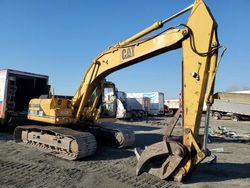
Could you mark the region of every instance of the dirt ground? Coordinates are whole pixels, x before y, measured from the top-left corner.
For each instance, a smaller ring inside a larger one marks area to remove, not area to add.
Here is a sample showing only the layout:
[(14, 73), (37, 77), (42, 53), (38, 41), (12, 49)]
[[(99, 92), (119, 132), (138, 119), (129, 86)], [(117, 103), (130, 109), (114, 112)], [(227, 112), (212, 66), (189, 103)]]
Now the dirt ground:
[[(117, 126), (135, 131), (136, 139), (134, 146), (127, 149), (116, 149), (108, 147), (100, 146), (95, 155), (78, 161), (69, 161), (46, 154), (32, 148), (17, 144), (12, 141), (12, 131), (0, 132), (0, 187), (79, 187), (94, 188), (99, 187), (104, 188), (153, 187), (234, 187), (250, 187), (250, 143), (224, 138), (214, 138), (210, 137), (210, 142), (208, 146), (210, 149), (223, 148), (225, 151), (213, 154), (217, 156), (217, 163), (207, 163), (207, 159), (193, 172), (192, 176), (182, 183), (161, 180), (156, 177), (145, 173), (137, 177), (135, 175), (135, 167), (137, 161), (133, 152), (134, 147), (143, 147), (161, 140), (162, 136), (160, 133), (164, 122), (168, 122), (169, 118), (158, 117), (160, 118), (151, 118), (146, 121), (130, 122), (116, 121)], [(250, 134), (250, 121), (238, 122), (233, 122), (230, 120), (215, 120), (211, 119), (210, 124), (211, 129), (217, 129), (217, 127), (222, 126), (241, 134)], [(177, 126), (173, 134), (178, 136), (181, 132), (181, 126)], [(204, 117), (201, 125), (204, 125)], [(110, 124), (104, 126), (115, 126)]]

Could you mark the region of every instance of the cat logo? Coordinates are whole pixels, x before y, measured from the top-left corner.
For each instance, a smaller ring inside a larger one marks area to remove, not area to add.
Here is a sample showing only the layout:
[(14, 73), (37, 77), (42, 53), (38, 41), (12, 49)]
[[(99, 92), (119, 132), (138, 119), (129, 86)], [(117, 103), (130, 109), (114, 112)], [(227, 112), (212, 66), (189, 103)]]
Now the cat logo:
[(130, 58), (134, 56), (134, 50), (135, 46), (133, 46), (126, 48), (122, 49), (121, 54), (122, 60), (124, 60)]

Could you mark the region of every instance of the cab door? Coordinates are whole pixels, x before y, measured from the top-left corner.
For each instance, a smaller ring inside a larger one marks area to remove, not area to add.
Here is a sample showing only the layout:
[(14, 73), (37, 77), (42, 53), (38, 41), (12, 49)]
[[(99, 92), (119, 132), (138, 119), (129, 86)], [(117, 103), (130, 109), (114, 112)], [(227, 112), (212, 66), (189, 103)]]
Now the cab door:
[(110, 82), (106, 82), (103, 87), (103, 90), (101, 100), (101, 118), (116, 118), (117, 106), (117, 99), (115, 86), (114, 84)]

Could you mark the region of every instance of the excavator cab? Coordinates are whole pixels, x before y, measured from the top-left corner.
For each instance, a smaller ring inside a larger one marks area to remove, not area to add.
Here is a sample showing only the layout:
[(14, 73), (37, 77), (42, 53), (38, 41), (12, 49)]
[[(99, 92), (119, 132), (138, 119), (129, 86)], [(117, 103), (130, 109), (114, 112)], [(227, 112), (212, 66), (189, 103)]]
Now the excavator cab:
[(105, 82), (103, 88), (102, 97), (100, 98), (101, 102), (100, 106), (101, 110), (100, 118), (114, 118), (116, 117), (117, 107), (117, 101), (116, 90), (115, 85), (111, 82)]

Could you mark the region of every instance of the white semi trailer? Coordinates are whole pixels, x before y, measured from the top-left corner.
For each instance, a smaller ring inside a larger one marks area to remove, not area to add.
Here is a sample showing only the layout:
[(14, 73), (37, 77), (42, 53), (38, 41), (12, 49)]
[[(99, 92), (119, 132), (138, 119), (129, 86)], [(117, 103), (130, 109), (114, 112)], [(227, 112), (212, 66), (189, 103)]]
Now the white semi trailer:
[(2, 126), (15, 120), (24, 118), (25, 120), (28, 111), (28, 107), (30, 99), (38, 97), (45, 94), (48, 94), (49, 90), (48, 81), (48, 76), (37, 74), (8, 69), (1, 69), (0, 72), (0, 125)]
[(242, 93), (231, 93), (223, 92), (219, 92), (214, 95), (214, 104), (213, 104), (211, 109), (212, 115), (215, 119), (220, 119), (225, 116), (226, 116), (230, 117), (233, 121), (237, 121), (246, 119), (250, 119), (250, 94)]
[(168, 108), (170, 114), (174, 115), (177, 110), (179, 109), (180, 105), (180, 99), (168, 99), (164, 101), (164, 106), (165, 104)]
[(126, 93), (121, 91), (118, 91), (117, 94), (117, 113), (116, 117), (119, 119), (140, 119), (144, 117), (149, 113), (150, 109), (150, 99), (146, 97), (128, 98)]
[(164, 94), (161, 92), (145, 92), (141, 93), (127, 93), (127, 98), (145, 98), (145, 97), (150, 99), (150, 107), (149, 114), (152, 115), (164, 115)]

